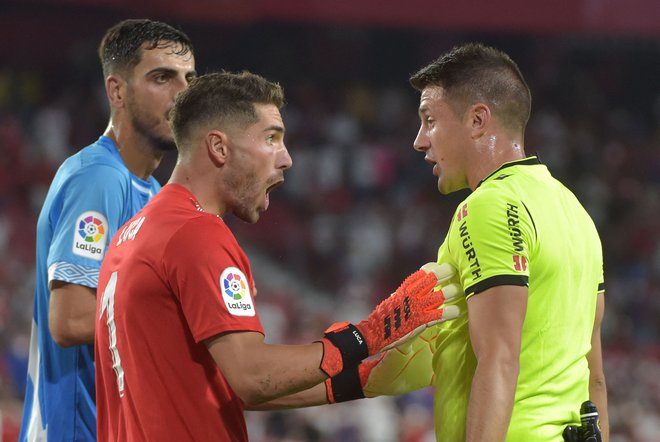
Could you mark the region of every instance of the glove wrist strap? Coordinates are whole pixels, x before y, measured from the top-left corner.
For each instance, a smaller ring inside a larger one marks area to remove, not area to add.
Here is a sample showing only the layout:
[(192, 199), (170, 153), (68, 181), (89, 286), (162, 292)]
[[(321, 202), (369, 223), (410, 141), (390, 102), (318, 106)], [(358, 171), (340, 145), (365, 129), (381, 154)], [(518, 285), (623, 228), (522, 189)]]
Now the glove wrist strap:
[(364, 336), (356, 326), (347, 322), (335, 324), (325, 331), (325, 338), (338, 348), (342, 356), (344, 369), (351, 366), (357, 366), (361, 361), (369, 356), (367, 342)]
[(361, 399), (365, 397), (362, 387), (359, 371), (357, 366), (350, 366), (338, 374), (326, 380), (326, 390), (329, 403), (338, 403), (357, 399)]

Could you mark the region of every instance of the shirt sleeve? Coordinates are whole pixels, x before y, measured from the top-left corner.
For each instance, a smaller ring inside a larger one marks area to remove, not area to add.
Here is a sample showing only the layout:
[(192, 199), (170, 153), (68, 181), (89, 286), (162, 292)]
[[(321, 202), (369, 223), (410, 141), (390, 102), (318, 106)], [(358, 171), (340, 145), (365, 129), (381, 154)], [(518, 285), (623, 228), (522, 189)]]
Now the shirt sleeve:
[(455, 214), (449, 233), (449, 250), (458, 267), (462, 285), (468, 298), (491, 287), (502, 285), (528, 286), (530, 262), (530, 251), (534, 246), (536, 235), (531, 217), (523, 202), (516, 197), (494, 189), (483, 189), (474, 193), (459, 206)]
[(163, 259), (165, 270), (175, 295), (178, 299), (189, 327), (196, 342), (200, 342), (218, 334), (231, 331), (254, 331), (264, 334), (254, 302), (253, 293), (254, 283), (247, 258), (224, 223), (218, 219), (203, 216), (190, 221), (175, 234), (168, 244)]
[(120, 226), (128, 195), (125, 182), (120, 171), (105, 165), (83, 168), (73, 175), (64, 183), (52, 210), (49, 219), (53, 229), (53, 235), (50, 245), (47, 262), (50, 281), (57, 280), (88, 286), (93, 288), (97, 287), (99, 269), (109, 241)]

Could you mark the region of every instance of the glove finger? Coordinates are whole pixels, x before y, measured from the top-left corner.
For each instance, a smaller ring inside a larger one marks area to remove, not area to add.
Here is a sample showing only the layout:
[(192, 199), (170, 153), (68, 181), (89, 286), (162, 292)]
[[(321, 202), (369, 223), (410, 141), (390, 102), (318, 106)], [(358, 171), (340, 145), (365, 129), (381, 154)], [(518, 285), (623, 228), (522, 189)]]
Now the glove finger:
[(450, 263), (445, 263), (439, 264), (435, 262), (429, 262), (421, 267), (421, 269), (427, 272), (435, 274), (437, 278), (440, 285), (450, 279), (456, 275), (456, 270)]
[(422, 270), (419, 270), (410, 276), (418, 274), (418, 278), (409, 282), (408, 279), (403, 283), (398, 291), (405, 291), (405, 294), (409, 296), (413, 295), (417, 297), (421, 296), (425, 296), (427, 292), (432, 291), (437, 283), (437, 278), (434, 273), (428, 273)]
[(459, 307), (457, 306), (447, 306), (442, 309), (443, 310), (442, 319), (439, 321), (442, 322), (454, 319), (458, 317), (459, 316), (461, 312)]
[(424, 310), (422, 314), (426, 317), (423, 321), (427, 327), (442, 322), (449, 320), (454, 319), (460, 315), (460, 308), (457, 306), (444, 306), (446, 307), (428, 310)]
[(403, 289), (408, 290), (412, 290), (416, 288), (426, 277), (427, 273), (421, 270), (417, 270), (406, 278), (401, 284), (399, 288), (397, 289), (395, 293)]
[(435, 310), (436, 314), (434, 316), (435, 319), (432, 319), (426, 322), (426, 327), (430, 327), (443, 322), (451, 320), (456, 318), (460, 315), (461, 311), (458, 306), (447, 306), (443, 308)]
[(430, 289), (424, 294), (420, 296), (415, 297), (413, 304), (415, 309), (424, 310), (431, 310), (440, 308), (445, 302), (446, 298), (444, 290), (437, 290), (437, 291)]
[(456, 306), (447, 306), (446, 308), (440, 309), (435, 308), (431, 310), (425, 310), (422, 314), (425, 318), (424, 323), (419, 326), (388, 345), (380, 349), (379, 352), (383, 352), (392, 348), (400, 345), (403, 343), (412, 339), (421, 333), (427, 328), (449, 320), (454, 319), (460, 315), (460, 309)]
[(444, 302), (453, 300), (462, 295), (463, 295), (463, 291), (460, 285), (453, 283), (442, 288), (442, 290), (432, 291), (424, 296), (421, 304), (425, 307), (431, 306), (435, 306), (435, 308), (439, 308)]
[(424, 330), (427, 326), (427, 324), (422, 324), (413, 330), (404, 335), (395, 341), (386, 346), (381, 348), (379, 352), (383, 352), (400, 345), (416, 336)]
[(408, 276), (400, 285), (397, 289), (388, 296), (388, 298), (394, 296), (402, 291), (406, 291), (407, 292), (413, 290), (420, 281), (426, 276), (425, 272), (421, 270), (417, 270), (417, 271)]
[(463, 294), (463, 290), (462, 289), (458, 284), (453, 283), (445, 286), (441, 290), (446, 301), (447, 300), (452, 300)]

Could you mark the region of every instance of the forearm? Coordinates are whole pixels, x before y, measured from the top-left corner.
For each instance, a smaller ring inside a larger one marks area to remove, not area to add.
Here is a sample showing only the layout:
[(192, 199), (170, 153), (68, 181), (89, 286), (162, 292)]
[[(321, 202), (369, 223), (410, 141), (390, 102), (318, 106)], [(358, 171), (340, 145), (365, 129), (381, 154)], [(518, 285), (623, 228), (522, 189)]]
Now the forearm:
[(609, 442), (609, 422), (607, 405), (607, 388), (604, 376), (592, 376), (590, 380), (589, 393), (590, 399), (596, 406), (598, 410), (601, 430), (603, 442)]
[(323, 346), (319, 343), (299, 346), (275, 345), (267, 345), (260, 356), (246, 374), (256, 381), (260, 398), (268, 400), (303, 391), (323, 382), (328, 377), (320, 368), (321, 361), (323, 354)]
[(508, 430), (513, 407), (519, 369), (519, 364), (515, 362), (496, 362), (480, 361), (477, 366), (472, 386), (468, 410), (466, 436), (467, 442), (475, 442), (504, 441)]
[(328, 404), (325, 383), (321, 383), (311, 388), (297, 393), (278, 398), (270, 401), (246, 406), (246, 410), (261, 411), (276, 410), (306, 407)]
[(249, 407), (306, 390), (324, 381), (328, 376), (319, 368), (323, 352), (322, 343), (295, 346), (263, 344), (263, 336), (258, 333), (248, 332), (242, 333), (238, 332), (216, 337), (207, 343), (209, 350), (233, 389), (245, 403)]
[(596, 406), (599, 412), (601, 432), (603, 437), (604, 442), (609, 441), (609, 423), (607, 407), (607, 390), (602, 358), (602, 345), (600, 336), (601, 332), (601, 324), (603, 319), (605, 306), (604, 302), (604, 294), (600, 293), (597, 298), (596, 313), (591, 343), (592, 347), (587, 357), (590, 374), (589, 383), (589, 391), (590, 399)]

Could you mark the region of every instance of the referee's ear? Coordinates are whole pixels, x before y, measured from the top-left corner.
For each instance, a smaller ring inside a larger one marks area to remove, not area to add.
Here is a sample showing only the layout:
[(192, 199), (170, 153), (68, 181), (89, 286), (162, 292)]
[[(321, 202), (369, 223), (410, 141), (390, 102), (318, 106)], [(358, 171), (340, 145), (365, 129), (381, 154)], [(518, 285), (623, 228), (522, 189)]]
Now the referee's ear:
[(479, 102), (473, 105), (468, 109), (467, 116), (468, 116), (473, 138), (477, 139), (484, 135), (488, 131), (491, 121), (492, 115), (489, 106), (483, 103)]

